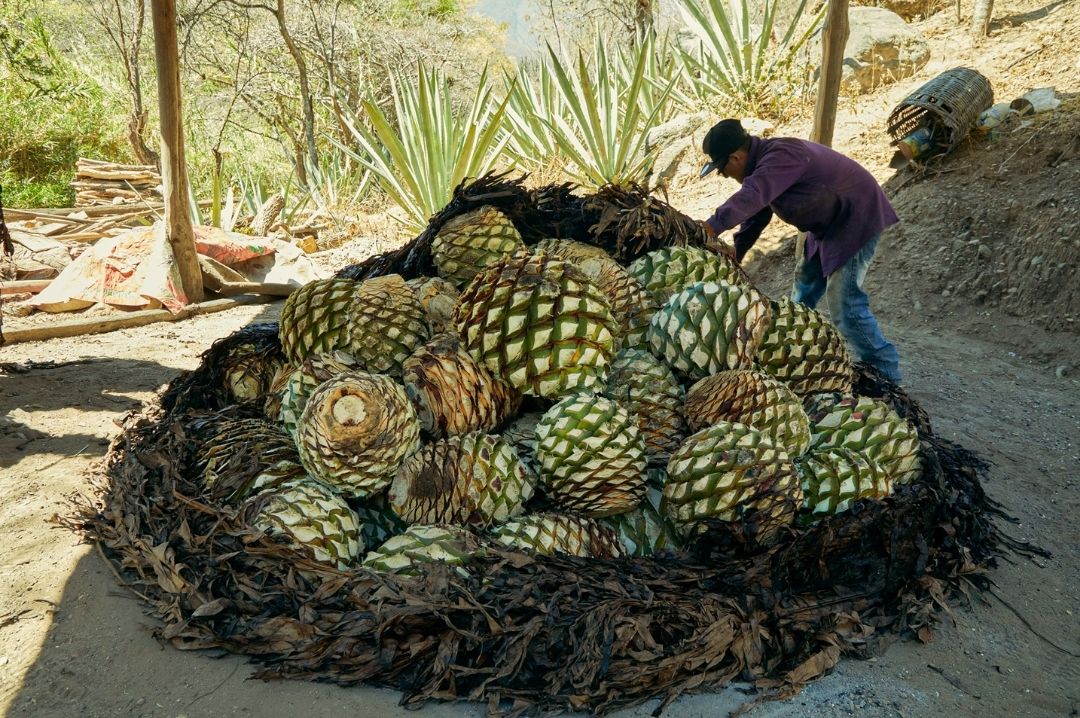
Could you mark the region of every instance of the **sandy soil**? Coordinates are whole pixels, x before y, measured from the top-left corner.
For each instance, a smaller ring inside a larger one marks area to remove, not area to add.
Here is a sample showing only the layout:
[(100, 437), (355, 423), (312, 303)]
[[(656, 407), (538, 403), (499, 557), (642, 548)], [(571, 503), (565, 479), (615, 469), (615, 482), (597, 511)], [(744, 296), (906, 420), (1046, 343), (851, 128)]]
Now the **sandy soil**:
[[(974, 45), (954, 27), (950, 10), (923, 23), (938, 59), (911, 83), (843, 104), (836, 146), (863, 161), (888, 188), (904, 224), (884, 242), (868, 281), (875, 310), (902, 355), (905, 384), (933, 417), (936, 431), (981, 453), (993, 462), (987, 488), (1018, 520), (1008, 531), (1053, 551), (1051, 560), (1005, 562), (993, 572), (994, 594), (952, 612), (955, 621), (926, 645), (903, 640), (872, 661), (842, 661), (833, 673), (791, 701), (759, 706), (751, 716), (891, 716), (986, 715), (1063, 716), (1080, 714), (1080, 561), (1080, 486), (1080, 333), (1066, 317), (1077, 308), (1079, 162), (1074, 143), (1080, 123), (1080, 70), (1073, 38), (1080, 22), (1080, 2), (999, 3), (995, 40)], [(209, 343), (254, 320), (275, 319), (280, 303), (109, 334), (0, 348), (0, 362), (16, 364), (0, 374), (0, 661), (0, 714), (23, 716), (175, 716), (403, 715), (394, 692), (294, 682), (268, 683), (248, 680), (251, 670), (243, 658), (187, 654), (154, 642), (138, 599), (121, 587), (94, 549), (47, 522), (85, 482), (125, 412), (138, 407), (175, 374), (193, 368)], [(962, 62), (979, 67), (993, 80), (999, 99), (1052, 83), (1067, 100), (1059, 114), (990, 142), (973, 143), (920, 176), (893, 175), (882, 138), (885, 114), (915, 83)], [(749, 271), (771, 292), (783, 292), (792, 261), (790, 228), (774, 225), (748, 263)], [(668, 711), (673, 716), (721, 716), (747, 699), (734, 687), (718, 694), (684, 697)], [(714, 184), (676, 187), (671, 201), (694, 216), (704, 216), (723, 194)], [(480, 706), (438, 705), (424, 711), (430, 716), (482, 715)], [(1008, 280), (979, 299), (981, 270)], [(1033, 270), (1035, 256), (1055, 257), (1052, 271)], [(364, 252), (355, 247), (335, 253), (335, 261)], [(1007, 174), (997, 170), (1014, 150)], [(647, 716), (654, 705), (624, 714)], [(972, 239), (994, 250), (982, 256)]]

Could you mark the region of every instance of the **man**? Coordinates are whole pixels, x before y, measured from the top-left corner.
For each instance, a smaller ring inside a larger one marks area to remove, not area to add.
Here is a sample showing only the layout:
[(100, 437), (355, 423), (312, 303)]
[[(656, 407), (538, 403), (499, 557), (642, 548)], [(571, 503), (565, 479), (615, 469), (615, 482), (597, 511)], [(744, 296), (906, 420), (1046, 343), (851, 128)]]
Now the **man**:
[(739, 226), (733, 237), (737, 258), (740, 262), (775, 214), (784, 221), (807, 233), (805, 251), (796, 274), (792, 299), (814, 308), (824, 295), (834, 322), (857, 352), (859, 358), (875, 367), (896, 384), (901, 380), (897, 348), (883, 337), (863, 288), (863, 281), (881, 232), (899, 220), (873, 176), (854, 161), (820, 144), (793, 138), (764, 139), (748, 135), (737, 119), (725, 119), (713, 126), (706, 135), (701, 149), (711, 158), (700, 173), (701, 178), (715, 170), (743, 185), (704, 224), (709, 232), (717, 234)]

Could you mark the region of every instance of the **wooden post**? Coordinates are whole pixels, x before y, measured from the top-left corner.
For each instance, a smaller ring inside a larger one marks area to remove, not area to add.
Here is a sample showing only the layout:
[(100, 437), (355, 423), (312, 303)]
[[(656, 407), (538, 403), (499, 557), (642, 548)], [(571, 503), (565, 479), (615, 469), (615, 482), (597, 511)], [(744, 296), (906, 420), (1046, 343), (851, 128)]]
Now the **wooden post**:
[(848, 12), (848, 0), (829, 0), (827, 15), (823, 29), (822, 60), (811, 140), (831, 147), (835, 126), (838, 96), (843, 64), (844, 52), (849, 33)]
[[(831, 147), (834, 132), (840, 83), (843, 65), (844, 51), (849, 34), (848, 11), (848, 0), (829, 0), (827, 15), (823, 29), (822, 58), (813, 124), (810, 140)], [(796, 268), (800, 266), (805, 254), (805, 233), (800, 232), (797, 236), (796, 251)]]
[(977, 38), (988, 37), (994, 2), (991, 0), (976, 0), (974, 6), (971, 26), (970, 30), (972, 35)]
[(182, 117), (177, 37), (176, 0), (151, 0), (157, 74), (161, 135), (161, 171), (165, 203), (164, 217), (165, 231), (179, 269), (183, 289), (189, 303), (201, 302), (204, 296), (202, 279), (196, 252), (193, 228), (188, 206), (188, 193)]

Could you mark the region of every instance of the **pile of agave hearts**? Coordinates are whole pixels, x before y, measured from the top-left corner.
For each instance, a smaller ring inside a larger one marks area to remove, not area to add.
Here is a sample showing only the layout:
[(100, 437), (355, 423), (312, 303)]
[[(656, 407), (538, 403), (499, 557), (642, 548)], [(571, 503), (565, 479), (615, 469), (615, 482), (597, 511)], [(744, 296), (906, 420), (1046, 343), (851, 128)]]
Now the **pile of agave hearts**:
[[(804, 515), (841, 512), (858, 500), (879, 500), (920, 474), (917, 430), (883, 401), (851, 396), (852, 370), (843, 339), (823, 315), (789, 300), (770, 301), (753, 287), (730, 256), (699, 247), (661, 247), (624, 266), (596, 244), (548, 237), (528, 247), (508, 216), (487, 204), (446, 221), (430, 245), (438, 277), (389, 274), (362, 280), (336, 278), (311, 282), (290, 296), (282, 312), (278, 334), (284, 360), (242, 345), (226, 359), (225, 381), (236, 401), (263, 401), (267, 421), (211, 421), (198, 460), (208, 498), (259, 504), (253, 523), (345, 571), (362, 562), (375, 569), (412, 572), (417, 562), (464, 562), (484, 539), (525, 550), (601, 558), (679, 548), (704, 528), (703, 521), (754, 522), (762, 544)], [(256, 461), (235, 462), (251, 445), (260, 447)]]
[[(396, 685), (409, 701), (460, 698), (601, 711), (744, 676), (783, 692), (827, 670), (842, 652), (862, 653), (893, 632), (932, 626), (935, 602), (991, 564), (1006, 540), (989, 520), (997, 510), (978, 485), (982, 464), (972, 454), (933, 435), (926, 415), (906, 395), (861, 366), (852, 371), (838, 334), (819, 314), (761, 296), (723, 254), (702, 249), (704, 238), (694, 223), (646, 193), (610, 190), (581, 198), (562, 185), (528, 192), (517, 182), (491, 178), (458, 190), (453, 203), (411, 244), (296, 292), (276, 325), (255, 325), (212, 346), (199, 368), (176, 379), (151, 411), (131, 418), (111, 455), (100, 502), (83, 507), (75, 523), (96, 538), (165, 623), (159, 635), (183, 647), (219, 647), (251, 655), (268, 664), (264, 674)], [(439, 236), (495, 210), (517, 231), (522, 247), (500, 253), (466, 278), (439, 277)], [(661, 277), (664, 257), (701, 258), (730, 278), (693, 276), (658, 288), (640, 269)], [(637, 312), (622, 311), (597, 278), (596, 266), (638, 282)], [(568, 263), (557, 253), (574, 250), (591, 254)]]

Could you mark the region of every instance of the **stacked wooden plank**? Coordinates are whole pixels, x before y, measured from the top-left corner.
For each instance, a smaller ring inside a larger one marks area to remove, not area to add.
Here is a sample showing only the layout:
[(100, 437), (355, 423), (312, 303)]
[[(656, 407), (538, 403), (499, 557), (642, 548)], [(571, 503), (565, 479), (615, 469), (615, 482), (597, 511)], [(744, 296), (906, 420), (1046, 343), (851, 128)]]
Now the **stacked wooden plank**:
[(132, 226), (148, 224), (161, 217), (165, 209), (159, 200), (139, 205), (129, 205), (35, 209), (8, 209), (7, 213), (13, 229), (21, 229), (67, 241), (91, 244), (101, 238), (119, 233)]
[(156, 168), (151, 165), (128, 165), (83, 158), (77, 161), (75, 179), (70, 185), (76, 190), (76, 206), (86, 206), (139, 203), (160, 201), (160, 187), (162, 180)]

